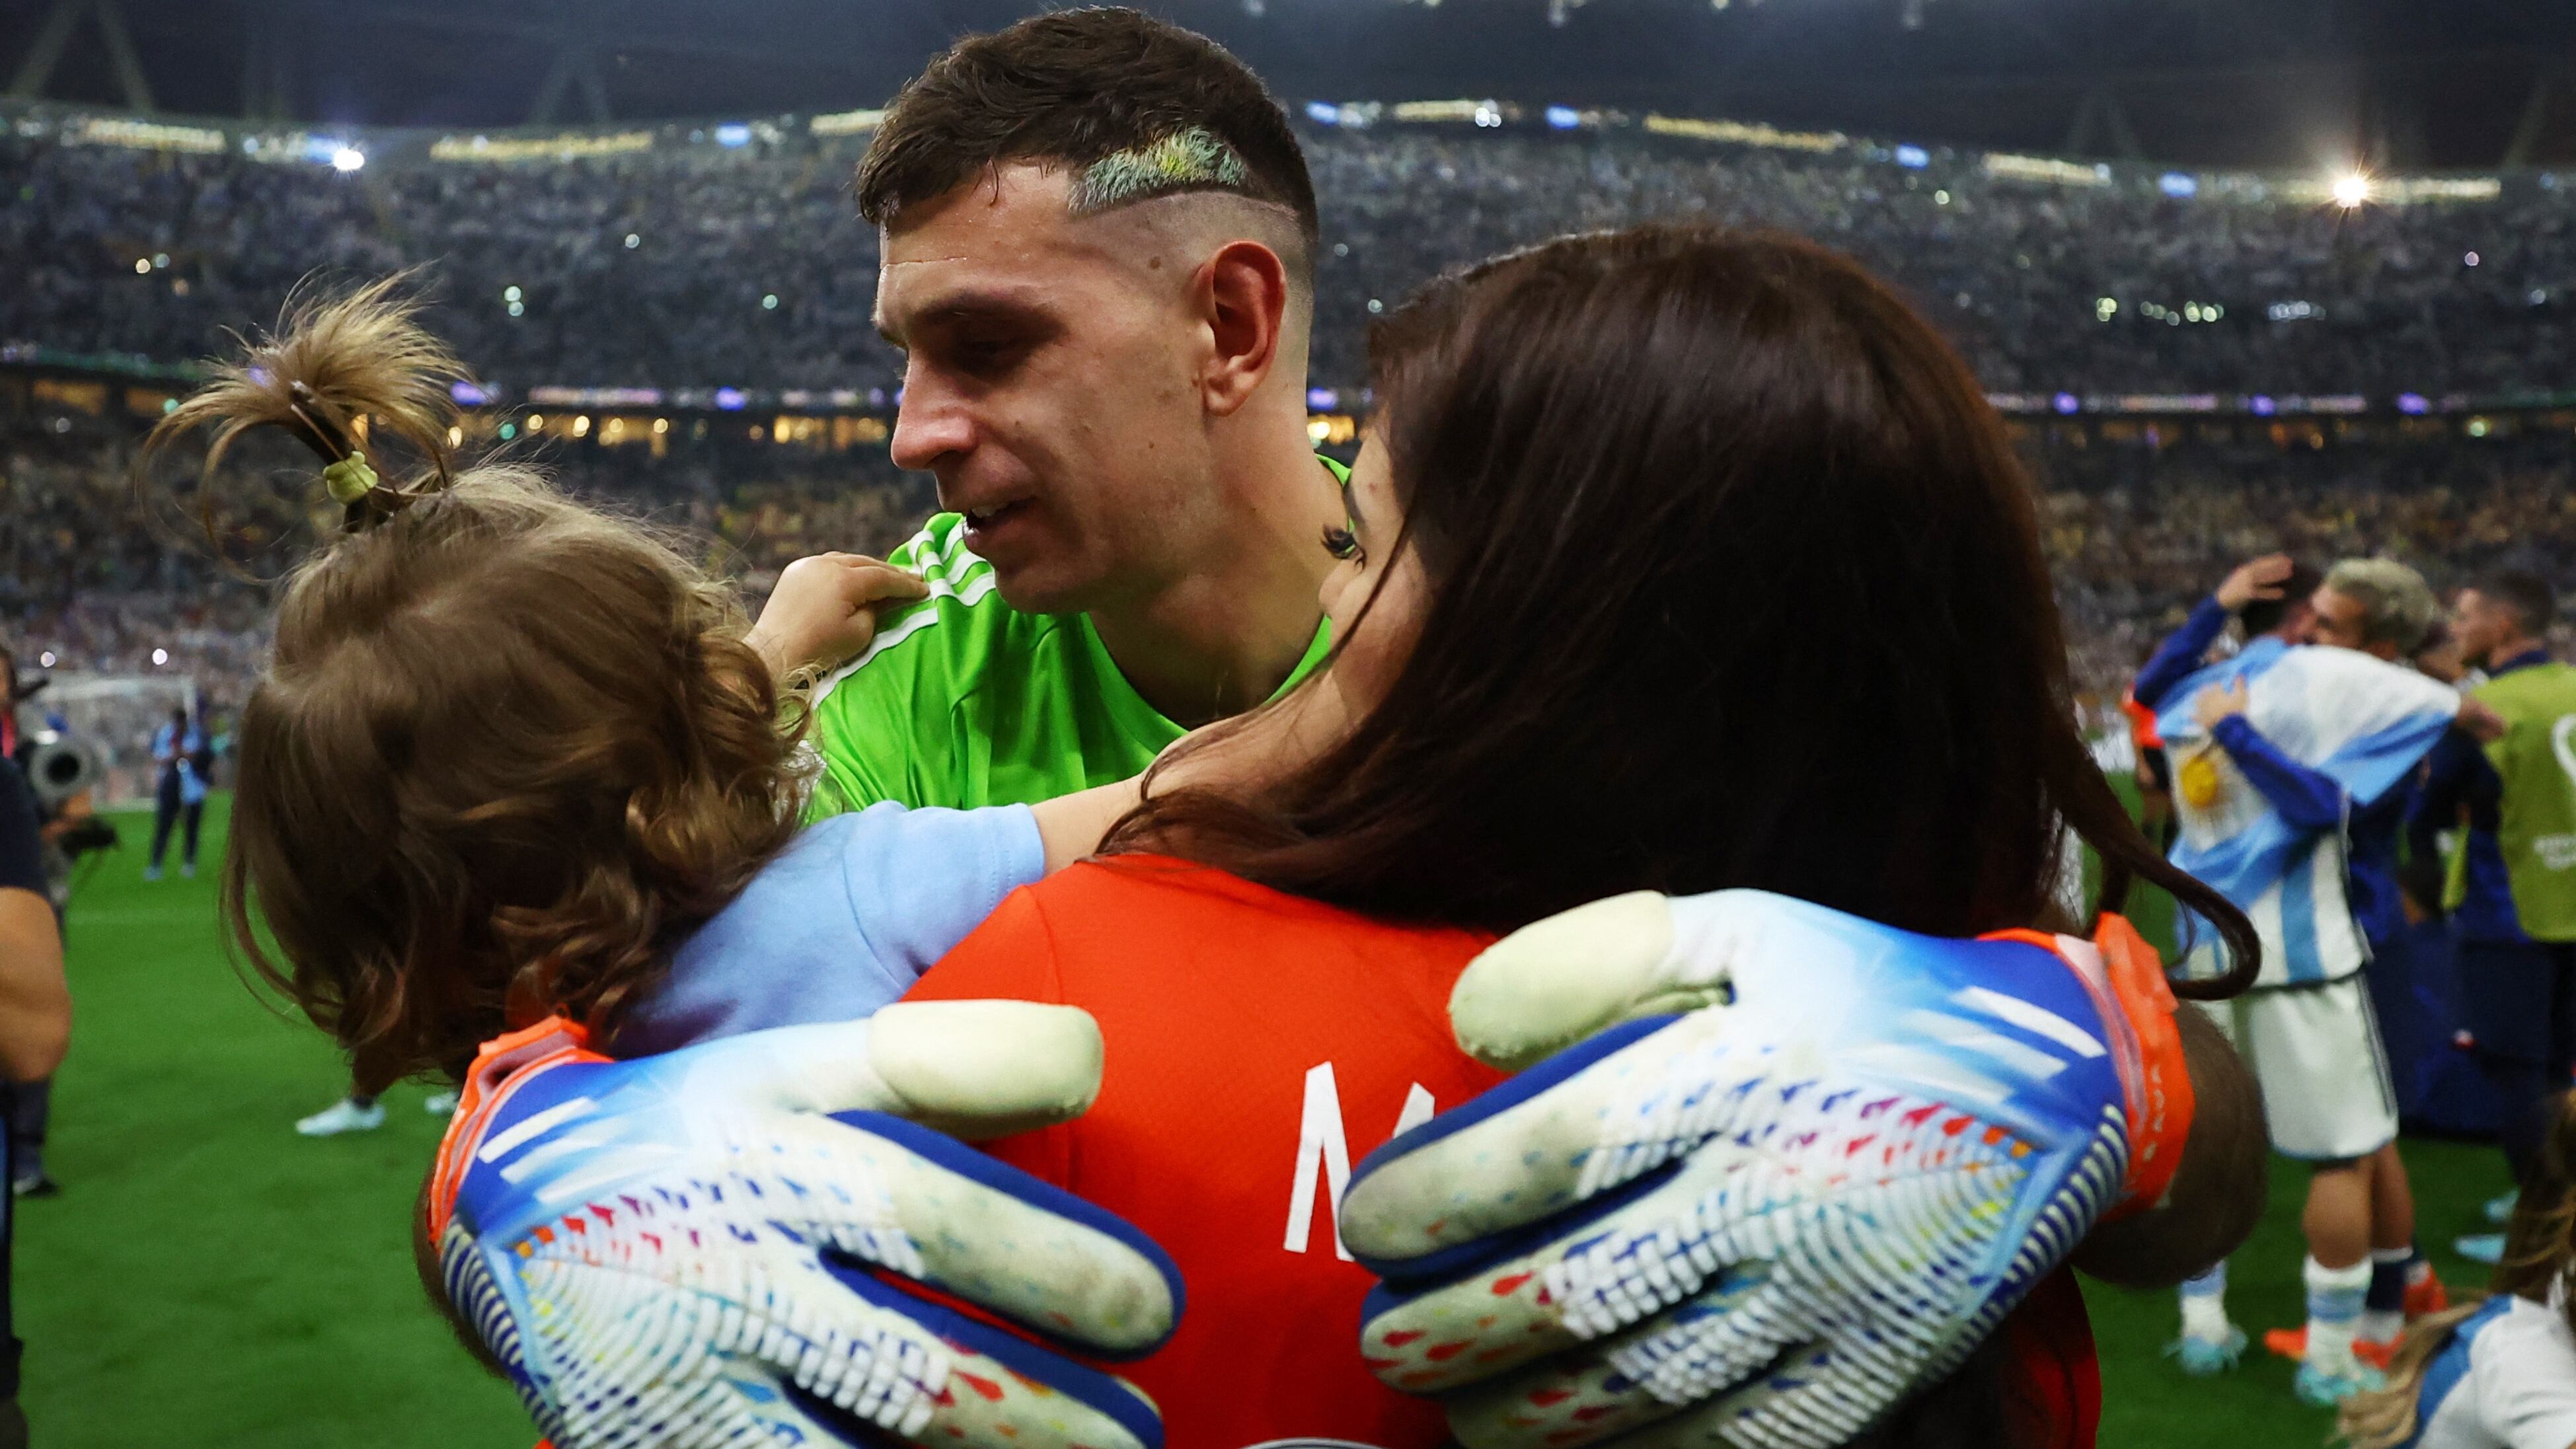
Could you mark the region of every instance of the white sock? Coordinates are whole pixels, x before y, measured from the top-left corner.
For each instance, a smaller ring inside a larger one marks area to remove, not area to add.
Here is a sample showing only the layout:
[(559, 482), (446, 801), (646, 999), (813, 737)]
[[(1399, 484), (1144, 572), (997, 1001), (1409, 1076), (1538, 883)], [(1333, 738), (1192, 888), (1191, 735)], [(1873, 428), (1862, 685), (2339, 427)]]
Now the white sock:
[(2306, 1363), (2322, 1372), (2349, 1374), (2354, 1366), (2352, 1342), (2356, 1335), (2373, 1266), (2367, 1258), (2343, 1269), (2326, 1268), (2311, 1256), (2304, 1261), (2303, 1276), (2308, 1302)]
[(2183, 1334), (2187, 1337), (2208, 1341), (2223, 1341), (2233, 1329), (2226, 1315), (2224, 1300), (2227, 1282), (2226, 1262), (2222, 1260), (2205, 1274), (2185, 1281), (2180, 1289)]

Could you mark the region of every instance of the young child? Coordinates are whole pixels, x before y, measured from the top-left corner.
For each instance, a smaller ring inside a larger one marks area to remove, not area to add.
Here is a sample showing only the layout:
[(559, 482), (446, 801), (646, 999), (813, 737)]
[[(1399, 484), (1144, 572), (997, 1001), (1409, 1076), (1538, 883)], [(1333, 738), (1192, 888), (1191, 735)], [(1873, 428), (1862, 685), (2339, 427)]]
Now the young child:
[[(494, 464), (459, 470), (448, 447), (456, 358), (418, 326), (392, 280), (306, 306), (162, 422), (153, 444), (211, 426), (206, 479), (245, 429), (279, 425), (314, 449), (344, 526), (284, 582), (270, 667), (240, 712), (238, 784), (222, 899), (231, 937), (256, 970), (338, 1040), (371, 1079), (464, 1069), (481, 1041), (555, 1013), (588, 1026), (593, 1042), (622, 1057), (774, 1024), (859, 1017), (892, 1000), (1015, 888), (1088, 851), (1135, 792), (1116, 785), (1039, 806), (956, 811), (885, 806), (797, 830), (805, 779), (774, 676), (800, 660), (761, 658), (735, 596), (643, 526), (563, 497), (529, 468)], [(397, 480), (381, 446), (397, 439), (423, 460), (417, 476)]]
[(2576, 1283), (2576, 1097), (2563, 1097), (2508, 1226), (2506, 1255), (2493, 1276), (2493, 1296), (2421, 1320), (2407, 1331), (2388, 1366), (2386, 1389), (2347, 1399), (2337, 1418), (2340, 1432), (2357, 1449), (2563, 1449), (2576, 1444), (2576, 1308), (2570, 1308), (2570, 1283)]

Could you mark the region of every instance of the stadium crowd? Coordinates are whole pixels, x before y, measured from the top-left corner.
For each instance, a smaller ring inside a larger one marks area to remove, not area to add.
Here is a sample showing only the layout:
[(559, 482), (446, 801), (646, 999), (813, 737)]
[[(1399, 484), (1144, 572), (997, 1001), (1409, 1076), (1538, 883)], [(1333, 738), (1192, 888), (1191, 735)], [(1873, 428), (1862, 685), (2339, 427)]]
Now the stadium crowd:
[[(1789, 229), (1840, 246), (1912, 293), (1959, 341), (1993, 392), (2502, 393), (2546, 386), (2574, 361), (2562, 317), (2576, 290), (2576, 238), (2554, 174), (2513, 175), (2495, 197), (2339, 208), (2281, 192), (2212, 186), (2186, 198), (2133, 174), (2091, 185), (1994, 174), (1976, 154), (1893, 152), (1856, 144), (1816, 155), (1648, 135), (1310, 127), (1305, 138), (1323, 211), (1314, 381), (1329, 388), (1359, 383), (1367, 318), (1443, 268), (1566, 231), (1682, 215)], [(76, 352), (184, 359), (216, 351), (224, 329), (273, 317), (287, 292), (314, 270), (369, 276), (417, 264), (444, 305), (432, 320), (487, 377), (511, 385), (797, 388), (891, 388), (898, 362), (869, 325), (877, 238), (853, 215), (848, 182), (862, 139), (765, 128), (735, 148), (680, 130), (629, 154), (500, 163), (393, 156), (346, 175), (323, 165), (66, 143), (39, 125), (0, 134), (0, 249), (18, 261), (0, 307), (0, 338)]]
[[(1677, 215), (1784, 228), (1829, 241), (1900, 283), (1948, 330), (1994, 393), (2507, 394), (2544, 390), (2574, 362), (2561, 312), (2576, 286), (2576, 241), (2555, 175), (2513, 175), (2495, 198), (2345, 209), (2223, 186), (2180, 197), (2133, 175), (2098, 185), (1999, 176), (1971, 153), (1898, 154), (1857, 144), (1817, 154), (1636, 134), (1310, 126), (1303, 132), (1323, 212), (1313, 381), (1346, 389), (1362, 376), (1368, 318), (1445, 267), (1561, 232)], [(849, 174), (864, 140), (761, 127), (736, 147), (678, 128), (627, 154), (502, 163), (396, 156), (349, 174), (316, 164), (66, 143), (55, 129), (21, 123), (0, 136), (0, 245), (25, 264), (0, 299), (0, 340), (173, 363), (217, 350), (225, 329), (265, 321), (304, 277), (422, 267), (436, 328), (500, 386), (889, 390), (899, 362), (870, 325), (877, 241), (850, 206)], [(2323, 557), (2379, 551), (2417, 563), (2438, 581), (2507, 552), (2546, 564), (2574, 559), (2564, 445), (2531, 441), (2453, 448), (2035, 448), (2083, 692), (2107, 696), (2216, 568), (2276, 538)], [(171, 531), (199, 532), (177, 509), (134, 505), (129, 430), (33, 412), (8, 424), (6, 489), (19, 527), (2, 543), (15, 625), (105, 667), (132, 668), (157, 647), (218, 679), (239, 677), (257, 647), (227, 638), (225, 608)], [(801, 550), (887, 547), (930, 507), (926, 487), (901, 482), (878, 449), (781, 454), (732, 440), (642, 452), (578, 447), (554, 457), (575, 487), (723, 537), (753, 587)], [(226, 553), (279, 566), (306, 505), (285, 497), (228, 501)]]
[[(2554, 578), (2576, 577), (2576, 436), (2536, 433), (2472, 445), (2395, 443), (2282, 449), (2264, 443), (2071, 446), (2028, 437), (2024, 454), (2038, 482), (2079, 695), (2106, 709), (2146, 651), (2234, 561), (2279, 547), (2311, 560), (2382, 555), (2407, 562), (2444, 587), (2492, 566), (2530, 567)], [(267, 438), (243, 446), (278, 451), (279, 492), (230, 485), (213, 502), (224, 562), (219, 562), (190, 490), (191, 458), (162, 459), (149, 494), (134, 485), (141, 430), (120, 420), (46, 416), (0, 424), (0, 508), (30, 524), (0, 536), (0, 619), (16, 636), (57, 653), (65, 667), (117, 673), (188, 672), (219, 697), (238, 698), (258, 660), (265, 588), (314, 525), (310, 502), (293, 491), (295, 456)], [(540, 461), (579, 494), (722, 541), (712, 565), (761, 597), (787, 562), (814, 551), (890, 551), (936, 506), (927, 478), (894, 470), (881, 445), (817, 451), (735, 439), (676, 443), (657, 459), (644, 449), (562, 444), (512, 450)]]

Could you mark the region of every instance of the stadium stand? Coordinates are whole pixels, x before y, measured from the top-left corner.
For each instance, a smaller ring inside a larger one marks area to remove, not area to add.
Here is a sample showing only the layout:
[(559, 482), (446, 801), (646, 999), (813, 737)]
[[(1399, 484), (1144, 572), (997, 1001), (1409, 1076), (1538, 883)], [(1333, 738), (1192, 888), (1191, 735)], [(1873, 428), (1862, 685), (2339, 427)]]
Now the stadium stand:
[[(1796, 230), (1846, 249), (1903, 285), (1967, 350), (2041, 478), (2082, 693), (2111, 698), (2145, 646), (2235, 559), (2276, 546), (2321, 558), (2385, 551), (2443, 581), (2502, 560), (2568, 578), (2576, 563), (2574, 396), (2548, 390), (2567, 373), (2576, 251), (2564, 178), (2551, 172), (2375, 183), (2363, 205), (2338, 205), (2324, 179), (2169, 171), (1899, 146), (1711, 122), (1569, 113), (1538, 119), (1479, 103), (1388, 109), (1315, 104), (1303, 119), (1324, 210), (1312, 400), (1320, 414), (1357, 412), (1368, 317), (1440, 269), (1551, 234), (1677, 213)], [(900, 363), (869, 325), (877, 244), (847, 196), (868, 114), (545, 135), (274, 134), (23, 105), (0, 114), (0, 250), (27, 263), (0, 297), (0, 503), (19, 521), (0, 545), (0, 612), (25, 639), (85, 668), (148, 669), (153, 648), (232, 695), (259, 651), (242, 618), (306, 521), (301, 498), (228, 488), (218, 509), (229, 575), (171, 496), (138, 502), (131, 463), (143, 426), (228, 329), (265, 323), (303, 278), (420, 267), (433, 318), (490, 385), (473, 427), (550, 462), (573, 488), (717, 534), (752, 587), (799, 552), (890, 547), (932, 505), (928, 486), (892, 470), (882, 446)]]

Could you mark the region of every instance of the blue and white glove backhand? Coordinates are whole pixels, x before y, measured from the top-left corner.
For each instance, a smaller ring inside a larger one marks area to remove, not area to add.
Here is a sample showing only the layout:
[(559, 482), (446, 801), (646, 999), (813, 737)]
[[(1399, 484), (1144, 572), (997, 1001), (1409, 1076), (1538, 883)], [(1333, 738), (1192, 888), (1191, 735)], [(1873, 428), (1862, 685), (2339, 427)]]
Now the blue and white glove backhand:
[(866, 1021), (774, 1029), (620, 1063), (585, 1050), (579, 1029), (556, 1019), (486, 1045), (440, 1154), (427, 1220), (451, 1304), (508, 1373), (555, 1449), (864, 1444), (896, 1439), (970, 1449), (1159, 1449), (1162, 1428), (1151, 1402), (1125, 1382), (906, 1289), (910, 1279), (1099, 1357), (1141, 1356), (1169, 1337), (1183, 1305), (1179, 1275), (1166, 1255), (1133, 1227), (945, 1135), (994, 1136), (1072, 1118), (1089, 1106), (1099, 1083), (1101, 1038), (1086, 1012), (1028, 1002), (898, 1003)]
[[(1952, 1370), (2123, 1194), (2140, 1073), (2138, 1037), (2092, 943), (2028, 933), (1980, 941), (1930, 939), (1766, 892), (1737, 890), (1675, 900), (1644, 892), (1594, 903), (1516, 932), (1481, 955), (1456, 984), (1451, 1019), (1464, 1049), (1520, 1076), (1390, 1141), (1354, 1172), (1339, 1217), (1344, 1244), (1383, 1280), (1364, 1311), (1362, 1351), (1385, 1383), (1446, 1400), (1452, 1432), (1471, 1449), (1555, 1449), (1590, 1443), (1820, 1449), (1846, 1442), (1910, 1393)], [(2180, 1140), (2161, 1122), (2146, 1137)]]

